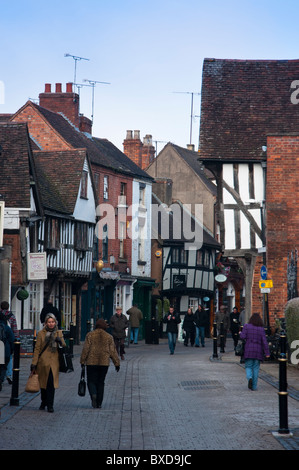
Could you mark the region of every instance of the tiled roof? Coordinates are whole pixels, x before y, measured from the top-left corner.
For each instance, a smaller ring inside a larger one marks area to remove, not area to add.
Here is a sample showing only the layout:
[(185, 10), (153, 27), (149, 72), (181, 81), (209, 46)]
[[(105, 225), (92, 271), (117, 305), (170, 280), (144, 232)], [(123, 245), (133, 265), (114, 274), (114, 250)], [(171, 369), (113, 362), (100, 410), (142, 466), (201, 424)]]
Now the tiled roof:
[(1, 182), (0, 193), (4, 198), (6, 207), (17, 208), (30, 208), (30, 165), (29, 160), (30, 144), (27, 126), (26, 123), (7, 123), (0, 123), (0, 168)]
[(86, 149), (91, 162), (92, 163), (106, 167), (118, 172), (125, 173), (133, 177), (145, 178), (151, 180), (152, 178), (144, 171), (133, 162), (129, 158), (110, 142), (105, 139), (96, 138), (81, 132), (61, 114), (53, 112), (32, 103), (36, 108), (56, 131), (60, 134), (62, 138), (74, 148)]
[(77, 199), (86, 153), (85, 149), (78, 149), (67, 151), (34, 151), (33, 154), (39, 188), (43, 206), (45, 210), (60, 212), (71, 216), (74, 212), (75, 206)]
[(270, 134), (276, 134), (295, 133), (299, 131), (299, 106), (291, 103), (291, 95), (295, 91), (291, 86), (292, 82), (299, 79), (299, 60), (239, 60), (205, 59), (203, 67), (201, 104), (200, 145), (200, 155), (201, 159), (222, 160), (260, 160), (262, 156), (262, 146), (266, 144), (266, 137)]

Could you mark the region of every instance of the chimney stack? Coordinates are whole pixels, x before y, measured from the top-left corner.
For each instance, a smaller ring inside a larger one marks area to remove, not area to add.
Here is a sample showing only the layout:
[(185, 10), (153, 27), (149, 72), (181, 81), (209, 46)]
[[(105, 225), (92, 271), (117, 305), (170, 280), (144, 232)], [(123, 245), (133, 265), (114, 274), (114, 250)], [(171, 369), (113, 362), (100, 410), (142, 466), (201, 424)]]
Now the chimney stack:
[(144, 169), (148, 167), (150, 163), (154, 160), (155, 153), (155, 149), (152, 145), (152, 136), (148, 134), (144, 138), (143, 143), (141, 142), (140, 137), (140, 130), (134, 130), (134, 134), (132, 130), (127, 130), (126, 137), (123, 143), (124, 149), (124, 153), (135, 163), (141, 168)]
[(73, 92), (72, 87), (72, 83), (66, 83), (66, 92), (63, 92), (61, 83), (56, 83), (55, 88), (55, 93), (51, 92), (51, 84), (45, 84), (45, 92), (39, 94), (39, 102), (40, 106), (54, 112), (63, 114), (73, 125), (79, 129), (80, 125), (79, 110), (79, 95)]

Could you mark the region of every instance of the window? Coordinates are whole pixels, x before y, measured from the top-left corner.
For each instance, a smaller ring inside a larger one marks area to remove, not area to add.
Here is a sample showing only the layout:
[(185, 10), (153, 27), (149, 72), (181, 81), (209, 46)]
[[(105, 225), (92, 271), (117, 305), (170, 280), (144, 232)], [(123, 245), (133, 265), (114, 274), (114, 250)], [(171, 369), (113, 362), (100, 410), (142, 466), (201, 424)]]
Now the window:
[(173, 248), (172, 253), (172, 263), (175, 264), (187, 264), (187, 251), (181, 248)]
[(69, 330), (70, 328), (70, 323), (72, 320), (72, 287), (71, 283), (65, 283), (65, 281), (62, 285), (61, 299), (62, 303), (62, 325), (64, 329)]
[(83, 171), (81, 179), (81, 188), (80, 197), (86, 199), (88, 199), (87, 198), (88, 190), (87, 192), (88, 186), (88, 173), (87, 171)]
[(106, 223), (103, 227), (103, 233), (102, 250), (102, 257), (103, 261), (107, 262), (108, 260), (108, 226)]
[(58, 250), (60, 246), (60, 227), (59, 220), (50, 218), (46, 220), (46, 226), (45, 241), (46, 249), (51, 250)]
[(144, 206), (145, 204), (145, 184), (139, 184), (139, 205), (140, 205)]
[(196, 263), (197, 265), (202, 266), (203, 262), (202, 263), (203, 253), (201, 250), (197, 250)]
[(124, 249), (125, 230), (126, 225), (125, 222), (120, 222), (119, 225), (119, 232), (120, 230), (119, 237), (119, 243), (120, 241), (119, 250), (119, 257), (121, 258), (125, 258)]
[(86, 251), (88, 248), (88, 227), (86, 223), (78, 222), (77, 222), (75, 226), (75, 241), (74, 245), (76, 250)]
[(103, 192), (103, 196), (105, 200), (108, 200), (108, 176), (104, 176), (104, 183)]
[(123, 182), (121, 182), (120, 185), (120, 189), (119, 204), (121, 204), (125, 205), (126, 203), (127, 184)]

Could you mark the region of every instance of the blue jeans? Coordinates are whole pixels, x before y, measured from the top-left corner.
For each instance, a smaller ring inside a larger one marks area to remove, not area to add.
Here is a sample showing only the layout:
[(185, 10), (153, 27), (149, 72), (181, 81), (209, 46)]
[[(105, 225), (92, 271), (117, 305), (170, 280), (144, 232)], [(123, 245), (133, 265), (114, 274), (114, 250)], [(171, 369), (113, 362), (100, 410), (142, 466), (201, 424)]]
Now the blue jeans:
[(171, 354), (173, 354), (175, 349), (177, 337), (177, 334), (175, 333), (168, 332), (168, 342), (170, 353)]
[(245, 364), (246, 376), (247, 380), (252, 379), (252, 390), (256, 390), (257, 389), (257, 385), (258, 377), (260, 366), (260, 360), (256, 359), (245, 359)]
[(138, 342), (138, 338), (139, 328), (137, 327), (131, 327), (131, 333), (130, 340), (135, 342), (133, 343), (137, 344)]
[(205, 327), (199, 326), (201, 327), (197, 327), (196, 325), (196, 332), (195, 345), (198, 346), (199, 346), (199, 340), (201, 340), (201, 345), (204, 346), (205, 344)]
[(12, 378), (12, 374), (13, 370), (12, 372), (13, 364), (13, 357), (11, 354), (10, 359), (10, 360), (7, 366), (6, 377), (8, 377)]

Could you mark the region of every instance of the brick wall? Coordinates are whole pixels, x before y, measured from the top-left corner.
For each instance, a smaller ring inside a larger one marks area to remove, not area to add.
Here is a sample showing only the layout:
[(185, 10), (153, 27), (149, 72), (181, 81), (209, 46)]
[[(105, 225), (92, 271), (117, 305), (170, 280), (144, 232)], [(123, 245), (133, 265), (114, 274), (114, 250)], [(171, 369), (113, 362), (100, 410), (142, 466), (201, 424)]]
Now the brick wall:
[(272, 278), (274, 287), (269, 295), (269, 304), (270, 316), (273, 320), (275, 314), (282, 317), (284, 314), (284, 308), (287, 301), (287, 261), (288, 255), (298, 247), (299, 227), (299, 212), (298, 208), (299, 194), (299, 136), (270, 136), (267, 140), (267, 192), (266, 196), (267, 212), (267, 229), (266, 233), (267, 241), (267, 260), (268, 278)]
[(62, 91), (62, 86), (60, 83), (56, 83), (55, 88), (55, 92), (52, 92), (51, 88), (51, 84), (45, 84), (45, 92), (39, 94), (39, 102), (40, 106), (47, 109), (57, 113), (61, 112), (79, 129), (79, 96), (77, 93), (73, 93), (72, 83), (67, 83), (65, 92)]
[(152, 135), (145, 135), (143, 144), (140, 139), (140, 131), (134, 131), (134, 133), (129, 130), (123, 143), (124, 153), (129, 158), (142, 169), (146, 169), (154, 159), (155, 153), (155, 149), (152, 144)]

